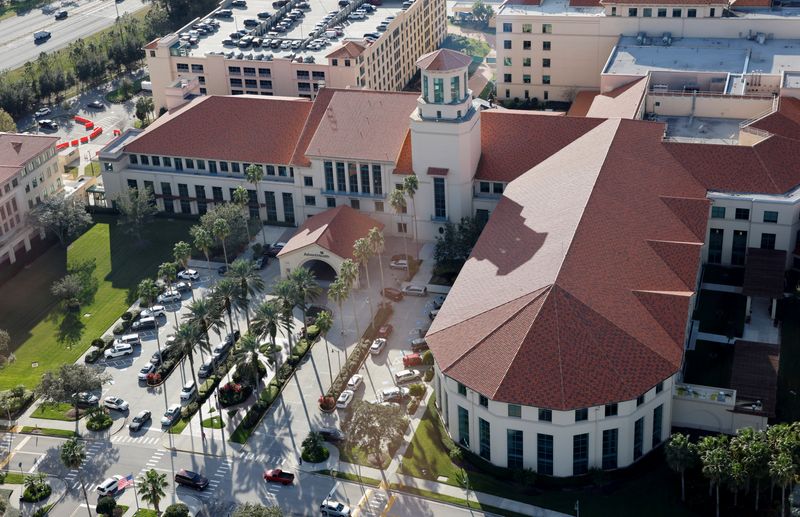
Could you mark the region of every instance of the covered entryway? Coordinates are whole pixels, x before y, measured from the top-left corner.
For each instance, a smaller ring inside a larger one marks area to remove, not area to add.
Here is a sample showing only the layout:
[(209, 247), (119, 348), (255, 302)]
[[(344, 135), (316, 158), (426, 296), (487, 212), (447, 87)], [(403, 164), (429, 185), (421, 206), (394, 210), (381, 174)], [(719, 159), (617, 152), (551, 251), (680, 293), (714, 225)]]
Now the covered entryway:
[(783, 297), (786, 256), (785, 250), (776, 250), (757, 248), (748, 248), (742, 294), (747, 296), (746, 315), (746, 324), (743, 338), (747, 340), (776, 344), (780, 342), (780, 333), (775, 320), (777, 304), (777, 300)]
[(282, 278), (296, 267), (307, 267), (314, 272), (318, 281), (324, 286), (336, 278), (344, 261), (348, 259), (354, 260), (353, 247), (356, 240), (367, 237), (371, 229), (377, 228), (382, 232), (384, 225), (359, 211), (345, 205), (341, 205), (310, 217), (289, 240), (278, 255)]

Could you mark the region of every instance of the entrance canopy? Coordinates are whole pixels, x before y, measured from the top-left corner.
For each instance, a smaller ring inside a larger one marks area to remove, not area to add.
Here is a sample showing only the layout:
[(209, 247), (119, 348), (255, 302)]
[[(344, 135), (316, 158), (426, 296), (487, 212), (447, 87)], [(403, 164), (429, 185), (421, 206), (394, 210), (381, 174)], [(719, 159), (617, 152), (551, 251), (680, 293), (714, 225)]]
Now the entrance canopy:
[(289, 240), (278, 255), (280, 261), (282, 276), (294, 268), (304, 266), (319, 269), (319, 261), (328, 264), (338, 276), (342, 262), (347, 259), (354, 259), (353, 247), (356, 240), (366, 237), (372, 228), (383, 230), (384, 224), (346, 205), (342, 205), (310, 217)]
[(775, 250), (756, 248), (748, 248), (743, 287), (742, 293), (746, 296), (770, 298), (781, 298), (783, 294), (786, 259), (786, 252), (782, 250)]

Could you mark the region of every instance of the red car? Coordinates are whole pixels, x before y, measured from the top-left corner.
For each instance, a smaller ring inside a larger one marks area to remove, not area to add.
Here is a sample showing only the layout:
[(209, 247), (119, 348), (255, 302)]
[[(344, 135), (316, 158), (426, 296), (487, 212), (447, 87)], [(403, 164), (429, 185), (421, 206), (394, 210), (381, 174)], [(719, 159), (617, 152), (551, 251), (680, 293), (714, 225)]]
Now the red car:
[(384, 288), (382, 292), (383, 296), (393, 301), (398, 302), (402, 301), (404, 296), (400, 290), (392, 288)]
[(406, 368), (413, 366), (417, 366), (422, 364), (422, 359), (420, 353), (414, 353), (408, 354), (403, 356), (403, 366)]
[(270, 469), (265, 471), (263, 475), (264, 480), (268, 482), (277, 482), (286, 485), (292, 484), (294, 480), (294, 474), (280, 470), (282, 469)]
[(388, 338), (391, 334), (393, 330), (393, 326), (390, 324), (385, 324), (379, 328), (377, 333), (377, 337), (380, 338), (388, 339)]

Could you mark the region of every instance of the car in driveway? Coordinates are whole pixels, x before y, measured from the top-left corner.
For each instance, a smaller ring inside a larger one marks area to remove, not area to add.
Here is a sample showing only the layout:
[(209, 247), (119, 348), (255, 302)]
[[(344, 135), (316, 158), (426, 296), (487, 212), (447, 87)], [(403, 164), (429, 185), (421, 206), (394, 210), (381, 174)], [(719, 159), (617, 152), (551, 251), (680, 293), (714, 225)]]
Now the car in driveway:
[(111, 409), (122, 412), (125, 412), (129, 410), (129, 403), (123, 399), (118, 397), (111, 396), (104, 398), (104, 406), (109, 409)]
[(354, 398), (355, 395), (353, 391), (348, 389), (343, 391), (340, 395), (337, 400), (336, 407), (339, 409), (344, 409), (348, 408)]
[(87, 392), (81, 392), (74, 395), (75, 399), (75, 403), (78, 408), (87, 408), (96, 406), (99, 402), (99, 398), (95, 395)]
[(406, 369), (394, 373), (394, 377), (397, 384), (404, 384), (412, 382), (420, 379), (421, 375), (419, 370), (413, 369)]
[(373, 341), (370, 347), (370, 354), (377, 355), (381, 353), (385, 347), (387, 342), (385, 338), (378, 338)]
[(393, 301), (398, 302), (402, 301), (404, 296), (400, 290), (392, 288), (384, 288), (382, 292), (383, 296)]
[(378, 393), (378, 397), (380, 402), (400, 402), (409, 396), (409, 389), (405, 387), (391, 387), (382, 389)]
[(177, 277), (184, 280), (195, 280), (195, 281), (200, 279), (200, 275), (196, 270), (190, 269), (186, 269), (177, 273)]
[(132, 420), (129, 425), (129, 430), (134, 432), (138, 431), (147, 423), (151, 420), (151, 412), (147, 410), (143, 410), (135, 416)]
[(151, 373), (155, 373), (156, 367), (152, 362), (148, 362), (140, 369), (137, 375), (138, 381), (147, 381), (147, 376)]
[(334, 427), (323, 427), (316, 430), (321, 436), (325, 440), (331, 442), (337, 442), (345, 440), (345, 434), (340, 430)]
[(52, 113), (52, 110), (48, 107), (42, 107), (35, 112), (34, 115), (36, 118), (40, 118), (48, 115)]
[(429, 347), (424, 337), (419, 337), (411, 340), (411, 348), (412, 352), (416, 353), (420, 353), (425, 351), (429, 349)]
[(119, 481), (125, 478), (120, 475), (114, 475), (114, 476), (107, 478), (102, 482), (96, 486), (95, 490), (102, 496), (107, 496), (115, 494), (118, 491)]
[(160, 421), (163, 426), (168, 427), (172, 425), (180, 418), (181, 412), (181, 408), (180, 404), (173, 404), (166, 410)]
[(195, 396), (196, 392), (196, 387), (194, 381), (190, 380), (185, 383), (181, 390), (180, 395), (180, 400), (185, 401), (191, 400)]
[(380, 327), (379, 328), (377, 332), (377, 337), (386, 339), (390, 336), (393, 331), (393, 326), (390, 324), (385, 324)]
[(347, 389), (355, 392), (363, 383), (363, 376), (358, 374), (354, 374), (348, 381), (347, 385)]
[(94, 100), (86, 104), (86, 108), (94, 110), (104, 110), (105, 106), (102, 102), (98, 100)]
[(390, 269), (407, 270), (408, 268), (408, 261), (403, 259), (403, 260), (390, 261)]
[(329, 499), (325, 499), (320, 506), (320, 512), (323, 517), (351, 517), (351, 510), (349, 506), (343, 503)]
[(402, 291), (404, 295), (409, 296), (416, 296), (423, 297), (427, 295), (427, 287), (418, 285), (411, 284), (405, 287), (404, 287)]
[(133, 349), (131, 345), (126, 343), (116, 343), (114, 346), (104, 351), (104, 357), (108, 359), (120, 357), (127, 355), (133, 354)]
[(150, 308), (144, 309), (140, 314), (141, 318), (152, 317), (157, 318), (165, 315), (166, 308), (162, 305), (155, 305)]
[(181, 294), (176, 290), (169, 290), (157, 296), (157, 301), (162, 304), (167, 303), (171, 303), (180, 302), (182, 298)]
[(198, 473), (184, 469), (181, 469), (175, 476), (174, 480), (176, 484), (182, 485), (193, 489), (202, 491), (208, 486), (209, 482), (208, 478), (205, 477)]
[(431, 309), (433, 310), (429, 311), (429, 318), (432, 320), (434, 320), (438, 314), (439, 313), (439, 309)]

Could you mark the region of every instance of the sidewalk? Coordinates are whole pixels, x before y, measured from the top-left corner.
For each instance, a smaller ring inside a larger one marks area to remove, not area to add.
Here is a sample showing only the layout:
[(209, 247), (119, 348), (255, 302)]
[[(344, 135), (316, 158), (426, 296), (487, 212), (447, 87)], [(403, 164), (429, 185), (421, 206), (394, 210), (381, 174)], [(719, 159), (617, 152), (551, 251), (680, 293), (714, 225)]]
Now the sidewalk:
[[(106, 440), (121, 431), (125, 426), (128, 419), (131, 415), (127, 414), (123, 414), (116, 411), (110, 411), (109, 414), (113, 420), (112, 426), (108, 429), (101, 431), (89, 431), (86, 426), (87, 417), (82, 417), (78, 422), (78, 431), (81, 439), (90, 440)], [(55, 420), (39, 418), (35, 418), (31, 416), (32, 412), (41, 404), (41, 400), (37, 400), (31, 406), (17, 421), (17, 432), (25, 426), (73, 431), (77, 429), (74, 421)]]

